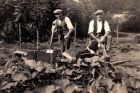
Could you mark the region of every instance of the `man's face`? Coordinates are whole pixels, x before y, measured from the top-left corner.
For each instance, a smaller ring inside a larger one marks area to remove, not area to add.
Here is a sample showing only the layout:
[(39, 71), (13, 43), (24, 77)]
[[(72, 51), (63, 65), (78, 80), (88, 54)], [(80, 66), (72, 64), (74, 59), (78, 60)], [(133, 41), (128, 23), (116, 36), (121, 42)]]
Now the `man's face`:
[(100, 21), (103, 19), (103, 14), (96, 14), (96, 19)]
[(62, 13), (56, 13), (55, 15), (57, 19), (61, 19), (62, 17)]

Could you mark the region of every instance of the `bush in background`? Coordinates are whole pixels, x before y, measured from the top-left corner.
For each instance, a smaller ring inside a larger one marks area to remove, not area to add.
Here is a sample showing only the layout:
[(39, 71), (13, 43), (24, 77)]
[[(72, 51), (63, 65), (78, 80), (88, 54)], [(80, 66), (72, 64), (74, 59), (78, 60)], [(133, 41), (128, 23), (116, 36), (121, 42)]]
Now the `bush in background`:
[(140, 9), (134, 12), (132, 13), (134, 14), (128, 15), (130, 16), (126, 19), (127, 20), (123, 22), (120, 27), (120, 31), (134, 33), (139, 33), (140, 31), (140, 15), (139, 17), (140, 13)]

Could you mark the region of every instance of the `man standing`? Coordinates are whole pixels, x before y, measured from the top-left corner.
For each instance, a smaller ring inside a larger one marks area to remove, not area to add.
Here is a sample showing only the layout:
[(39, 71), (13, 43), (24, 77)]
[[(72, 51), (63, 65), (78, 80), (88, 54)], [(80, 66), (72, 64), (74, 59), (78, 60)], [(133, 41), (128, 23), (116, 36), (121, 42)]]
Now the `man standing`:
[(63, 11), (60, 9), (55, 9), (53, 13), (55, 14), (56, 20), (53, 21), (52, 28), (52, 33), (56, 33), (58, 36), (58, 38), (59, 44), (61, 48), (61, 52), (64, 52), (65, 50), (70, 48), (71, 40), (71, 34), (74, 30), (74, 28), (69, 17), (63, 15)]
[(88, 48), (90, 51), (91, 52), (96, 52), (98, 49), (99, 48), (99, 44), (107, 44), (106, 51), (109, 51), (110, 50), (111, 40), (110, 31), (111, 33), (110, 27), (108, 23), (104, 18), (104, 11), (102, 10), (97, 10), (95, 13), (95, 20), (92, 20), (90, 21), (88, 33), (90, 37), (90, 43), (88, 47)]

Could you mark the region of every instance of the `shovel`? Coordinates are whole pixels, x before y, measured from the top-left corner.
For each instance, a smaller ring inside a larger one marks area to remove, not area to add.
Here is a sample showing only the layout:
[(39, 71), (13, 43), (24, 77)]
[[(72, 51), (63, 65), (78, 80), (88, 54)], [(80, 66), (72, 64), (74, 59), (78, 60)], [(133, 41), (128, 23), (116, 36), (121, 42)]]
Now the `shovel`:
[(56, 33), (55, 29), (56, 31), (56, 26), (53, 26), (51, 30), (52, 34), (51, 32), (51, 38), (49, 47), (48, 52), (49, 53), (53, 53), (52, 44), (54, 36), (55, 31)]
[(50, 48), (52, 48), (52, 43), (54, 35), (54, 32), (52, 31), (50, 43)]
[(49, 54), (50, 54), (50, 62), (53, 63), (53, 58), (54, 54), (53, 56), (54, 50), (52, 48), (52, 43), (54, 35), (54, 31), (52, 31), (51, 38), (50, 42), (49, 49), (47, 49), (46, 53)]

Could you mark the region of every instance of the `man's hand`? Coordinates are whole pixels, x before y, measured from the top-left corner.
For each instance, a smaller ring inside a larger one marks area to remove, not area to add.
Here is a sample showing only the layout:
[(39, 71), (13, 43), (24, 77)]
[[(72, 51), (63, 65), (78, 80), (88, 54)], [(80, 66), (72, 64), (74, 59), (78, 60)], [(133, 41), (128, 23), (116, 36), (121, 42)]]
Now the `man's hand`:
[(64, 37), (64, 39), (68, 39), (73, 31), (74, 31), (74, 28), (70, 28), (68, 32)]
[(67, 33), (64, 37), (64, 39), (68, 39), (69, 37), (69, 35)]
[(99, 41), (101, 43), (105, 41), (105, 37), (104, 36), (102, 37), (101, 38)]
[(100, 43), (100, 39), (96, 38), (96, 40), (99, 44)]

